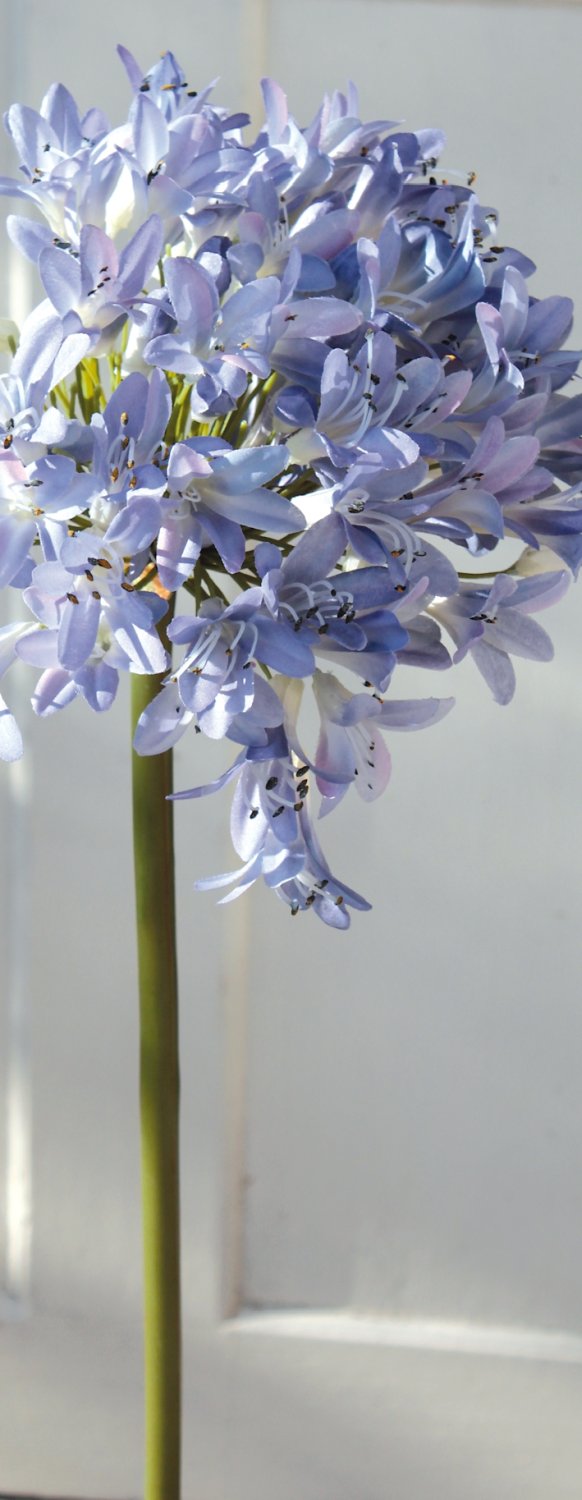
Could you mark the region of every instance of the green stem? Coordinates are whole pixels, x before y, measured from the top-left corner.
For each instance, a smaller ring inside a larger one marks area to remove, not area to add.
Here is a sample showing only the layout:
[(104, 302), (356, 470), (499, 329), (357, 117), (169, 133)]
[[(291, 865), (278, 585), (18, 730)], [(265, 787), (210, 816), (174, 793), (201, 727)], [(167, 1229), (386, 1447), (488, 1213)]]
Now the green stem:
[[(140, 1089), (144, 1266), (144, 1328), (146, 1463), (145, 1500), (180, 1500), (181, 1366), (179, 1163), (179, 1079), (173, 835), (173, 804), (165, 799), (172, 788), (172, 751), (144, 758), (132, 751), (134, 851), (140, 1010)], [(159, 676), (132, 676), (132, 716), (134, 724), (161, 686)]]

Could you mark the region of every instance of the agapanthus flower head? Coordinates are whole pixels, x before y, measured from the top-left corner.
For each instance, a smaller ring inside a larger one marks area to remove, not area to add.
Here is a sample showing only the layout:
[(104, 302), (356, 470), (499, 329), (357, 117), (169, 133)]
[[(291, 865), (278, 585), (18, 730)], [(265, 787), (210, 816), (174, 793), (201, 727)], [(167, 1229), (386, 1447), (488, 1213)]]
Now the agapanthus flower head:
[[(97, 713), (113, 705), (121, 671), (154, 675), (159, 688), (138, 722), (134, 747), (145, 756), (164, 752), (198, 734), (234, 742), (236, 759), (215, 782), (177, 794), (196, 797), (233, 784), (231, 833), (240, 868), (197, 884), (228, 889), (227, 901), (261, 877), (295, 913), (310, 911), (339, 929), (369, 904), (330, 872), (315, 823), (348, 796), (371, 802), (389, 783), (391, 734), (437, 723), (452, 706), (452, 697), (401, 698), (398, 667), (420, 665), (444, 672), (470, 655), (498, 703), (508, 703), (515, 689), (514, 658), (551, 659), (550, 639), (532, 615), (558, 599), (582, 562), (582, 398), (568, 391), (580, 354), (564, 347), (572, 325), (572, 301), (563, 295), (538, 299), (527, 286), (535, 266), (521, 251), (499, 244), (497, 216), (478, 202), (472, 177), (451, 182), (440, 170), (441, 132), (360, 119), (355, 88), (326, 97), (310, 125), (297, 124), (277, 83), (263, 81), (266, 121), (254, 135), (247, 116), (214, 103), (211, 88), (194, 88), (170, 51), (147, 72), (125, 48), (118, 48), (131, 90), (126, 121), (112, 127), (97, 107), (82, 116), (64, 84), (51, 86), (38, 111), (14, 103), (4, 116), (20, 175), (0, 180), (0, 193), (16, 201), (7, 229), (15, 245), (37, 268), (45, 296), (18, 331), (7, 319), (0, 326), (0, 586), (20, 594), (23, 616), (0, 630), (0, 675), (24, 665), (40, 670), (31, 701), (41, 717), (61, 710), (79, 696)], [(22, 752), (21, 736), (6, 702), (0, 698), (0, 757), (10, 761)], [(306, 692), (314, 693), (319, 729), (311, 745), (299, 710)], [(507, 537), (521, 545), (521, 556), (508, 568), (501, 546)]]

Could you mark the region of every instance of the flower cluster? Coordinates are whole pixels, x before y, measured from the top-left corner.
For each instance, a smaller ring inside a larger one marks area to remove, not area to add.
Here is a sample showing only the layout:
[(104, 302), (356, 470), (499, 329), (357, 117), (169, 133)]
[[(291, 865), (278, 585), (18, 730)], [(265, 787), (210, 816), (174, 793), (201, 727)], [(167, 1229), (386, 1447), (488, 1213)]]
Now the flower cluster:
[[(0, 377), (0, 585), (19, 592), (27, 615), (0, 630), (0, 672), (18, 660), (40, 670), (32, 703), (42, 717), (81, 697), (98, 713), (112, 706), (121, 671), (159, 675), (160, 689), (138, 723), (135, 745), (141, 755), (159, 754), (193, 731), (234, 742), (235, 762), (214, 784), (178, 794), (196, 797), (233, 782), (231, 828), (240, 869), (198, 884), (234, 886), (226, 900), (261, 876), (295, 912), (309, 909), (337, 928), (368, 903), (331, 873), (314, 829), (314, 791), (326, 815), (351, 791), (369, 802), (383, 791), (391, 770), (384, 734), (434, 724), (453, 704), (449, 697), (402, 701), (391, 694), (399, 663), (445, 670), (469, 652), (498, 702), (507, 703), (514, 691), (513, 655), (549, 660), (552, 644), (531, 615), (558, 597), (582, 560), (582, 396), (564, 397), (579, 357), (563, 347), (573, 316), (568, 297), (532, 298), (526, 282), (535, 267), (523, 253), (498, 243), (496, 214), (478, 203), (472, 179), (444, 177), (437, 165), (444, 141), (438, 130), (405, 131), (386, 120), (361, 123), (355, 90), (327, 96), (309, 127), (299, 129), (277, 84), (264, 81), (266, 123), (254, 141), (246, 138), (247, 117), (210, 103), (210, 90), (195, 92), (170, 52), (145, 75), (132, 55), (118, 48), (133, 92), (127, 122), (113, 129), (97, 107), (82, 116), (66, 87), (52, 86), (37, 111), (15, 103), (4, 117), (21, 172), (0, 186), (24, 211), (8, 217), (9, 237), (36, 269), (46, 295), (20, 329), (1, 324), (5, 371)], [(317, 743), (306, 747), (298, 715), (305, 683), (311, 683), (321, 725)], [(8, 707), (0, 699), (0, 755), (9, 760), (22, 752), (20, 734)], [(510, 568), (488, 565), (505, 536), (521, 544)]]

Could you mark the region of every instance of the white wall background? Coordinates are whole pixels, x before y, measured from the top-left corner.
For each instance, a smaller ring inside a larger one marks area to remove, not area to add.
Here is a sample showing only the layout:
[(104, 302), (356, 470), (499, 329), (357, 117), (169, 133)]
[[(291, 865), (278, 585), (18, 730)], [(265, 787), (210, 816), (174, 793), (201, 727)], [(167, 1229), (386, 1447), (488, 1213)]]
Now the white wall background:
[[(178, 809), (183, 1032), (185, 1293), (187, 1320), (187, 1422), (184, 1500), (532, 1500), (575, 1500), (582, 1487), (582, 1289), (580, 916), (582, 892), (582, 594), (575, 591), (545, 622), (557, 646), (552, 668), (520, 662), (515, 704), (501, 711), (467, 663), (449, 680), (410, 671), (406, 691), (456, 691), (457, 711), (433, 731), (393, 740), (393, 785), (380, 805), (338, 813), (323, 835), (337, 871), (375, 901), (344, 937), (308, 919), (291, 924), (285, 908), (259, 892), (225, 913), (191, 890), (193, 878), (228, 863), (227, 799)], [(58, 722), (28, 722), (30, 797), (18, 771), (0, 789), (4, 857), (0, 901), (3, 948), (0, 1075), (9, 1111), (0, 1115), (5, 1187), (4, 1322), (0, 1321), (0, 1491), (136, 1498), (140, 1487), (139, 1206), (127, 704), (103, 721), (78, 704)], [(220, 102), (254, 104), (263, 70), (281, 79), (302, 122), (314, 111), (323, 90), (356, 79), (364, 113), (445, 127), (451, 166), (476, 171), (481, 198), (500, 209), (503, 240), (526, 248), (541, 267), (534, 290), (582, 296), (581, 9), (576, 5), (442, 3), (438, 0), (259, 0), (72, 7), (63, 0), (21, 0), (2, 6), (1, 99), (37, 103), (49, 81), (61, 77), (85, 105), (97, 101), (119, 118), (128, 94), (113, 44), (122, 39), (146, 66), (170, 45), (197, 85), (220, 73)], [(214, 750), (197, 738), (178, 752), (178, 786), (213, 775)], [(20, 881), (7, 852), (16, 840)]]

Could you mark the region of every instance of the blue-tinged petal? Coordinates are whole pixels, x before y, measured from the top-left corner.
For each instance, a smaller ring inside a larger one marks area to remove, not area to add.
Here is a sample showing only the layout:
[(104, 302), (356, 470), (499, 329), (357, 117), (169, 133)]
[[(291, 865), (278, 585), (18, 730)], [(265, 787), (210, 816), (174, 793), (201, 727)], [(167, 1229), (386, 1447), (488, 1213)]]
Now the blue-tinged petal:
[(163, 587), (174, 591), (190, 577), (200, 554), (202, 539), (201, 527), (189, 520), (177, 521), (161, 526), (158, 537), (156, 550), (158, 573)]
[(311, 675), (314, 668), (313, 652), (302, 636), (284, 623), (265, 616), (256, 618), (255, 622), (259, 633), (257, 653), (264, 662), (275, 670), (291, 677), (303, 677)]
[[(116, 388), (109, 399), (103, 415), (106, 428), (111, 440), (118, 437), (123, 429), (124, 435), (129, 438), (137, 438), (141, 432), (144, 421), (149, 385), (146, 376), (139, 372), (135, 371), (125, 377)], [(155, 371), (151, 377), (159, 380), (159, 372)]]
[(472, 656), (480, 672), (490, 689), (496, 702), (503, 706), (507, 705), (513, 697), (515, 691), (516, 681), (514, 669), (509, 656), (482, 639), (475, 642), (472, 647)]
[[(210, 783), (194, 788), (171, 794), (167, 800), (182, 800), (197, 799), (214, 793), (222, 789), (238, 774), (245, 759), (244, 751), (240, 753), (232, 765), (220, 776)], [(224, 884), (230, 879), (237, 876), (223, 878)]]
[(75, 674), (76, 683), (91, 708), (96, 712), (107, 711), (113, 704), (117, 691), (119, 678), (116, 670), (105, 662), (101, 660), (94, 663), (88, 663)]
[(282, 557), (280, 550), (273, 544), (268, 542), (261, 542), (255, 547), (254, 554), (255, 564), (258, 573), (261, 578), (269, 571), (279, 569), (281, 565)]
[(167, 123), (160, 111), (145, 93), (138, 91), (129, 110), (129, 120), (133, 129), (135, 153), (140, 165), (146, 174), (153, 171), (166, 156), (169, 145), (169, 133)]
[(41, 103), (40, 115), (47, 120), (58, 141), (63, 152), (68, 155), (74, 155), (83, 145), (83, 134), (77, 105), (73, 97), (65, 86), (60, 83), (55, 83), (50, 86)]
[(160, 506), (154, 499), (134, 498), (116, 516), (107, 531), (105, 541), (115, 545), (117, 551), (122, 553), (124, 557), (133, 557), (150, 545), (160, 527)]
[(135, 91), (140, 89), (144, 79), (143, 73), (136, 60), (126, 47), (121, 44), (117, 44), (117, 52), (124, 66), (131, 85)]
[(50, 376), (50, 385), (51, 389), (69, 376), (83, 358), (87, 355), (94, 344), (94, 339), (89, 333), (79, 330), (63, 337), (60, 347), (55, 355)]
[(20, 343), (12, 365), (12, 373), (21, 379), (25, 387), (41, 382), (50, 368), (62, 344), (64, 335), (63, 326), (50, 301), (46, 300), (40, 303), (27, 318), (22, 329)]
[(168, 658), (165, 650), (153, 627), (149, 630), (136, 623), (122, 607), (111, 604), (108, 611), (108, 618), (113, 634), (127, 657), (132, 670), (140, 674), (159, 674), (166, 669)]
[(485, 641), (500, 650), (536, 661), (549, 661), (553, 659), (554, 651), (552, 643), (545, 630), (533, 618), (510, 606), (500, 610), (494, 626), (485, 628)]
[(166, 260), (164, 266), (166, 282), (181, 333), (197, 348), (206, 345), (211, 335), (219, 305), (219, 301), (214, 281), (201, 265), (184, 257), (174, 257)]
[(58, 630), (34, 628), (16, 643), (15, 650), (17, 657), (31, 665), (44, 669), (58, 666)]
[(282, 566), (283, 577), (285, 582), (297, 581), (310, 583), (326, 577), (335, 566), (345, 550), (346, 540), (345, 529), (338, 513), (331, 513), (308, 528), (298, 539)]
[(61, 666), (72, 672), (82, 666), (90, 655), (95, 645), (101, 612), (101, 601), (91, 597), (74, 603), (70, 599), (65, 603), (59, 628), (58, 655)]
[(121, 253), (119, 260), (119, 281), (123, 288), (124, 300), (137, 296), (144, 288), (154, 267), (162, 255), (164, 239), (164, 229), (161, 219), (153, 213), (140, 227)]
[(228, 572), (235, 573), (241, 566), (244, 560), (246, 547), (244, 535), (240, 526), (233, 520), (208, 507), (202, 505), (198, 508), (202, 525), (210, 540), (215, 546)]
[(53, 246), (53, 236), (48, 226), (18, 215), (8, 215), (6, 222), (6, 227), (11, 241), (22, 255), (28, 260), (36, 265), (43, 250)]
[(302, 513), (285, 497), (267, 489), (257, 489), (247, 494), (218, 491), (218, 474), (212, 483), (205, 484), (202, 493), (204, 504), (198, 508), (207, 530), (211, 506), (216, 521), (223, 517), (233, 522), (270, 532), (277, 537), (304, 530), (305, 519)]
[(253, 349), (261, 347), (261, 341), (265, 339), (272, 312), (279, 298), (280, 286), (278, 279), (274, 277), (264, 277), (256, 282), (248, 283), (232, 294), (223, 305), (221, 310), (220, 337), (226, 349), (234, 348), (239, 350), (243, 342)]
[(359, 309), (335, 297), (310, 297), (304, 300), (296, 300), (279, 306), (274, 309), (271, 322), (272, 337), (277, 340), (303, 338), (326, 339), (352, 332), (361, 325), (362, 317)]
[(12, 762), (21, 757), (23, 753), (23, 745), (22, 736), (15, 719), (1, 695), (0, 696), (0, 759), (6, 762)]
[(193, 713), (186, 709), (180, 698), (178, 684), (173, 681), (164, 686), (139, 717), (134, 736), (133, 747), (137, 753), (143, 756), (158, 754), (170, 749), (178, 742), (193, 719)]
[(27, 557), (36, 533), (35, 521), (15, 520), (10, 516), (0, 517), (0, 588), (9, 584), (16, 575)]
[(82, 290), (81, 268), (78, 260), (67, 251), (55, 248), (41, 250), (38, 262), (39, 273), (46, 293), (56, 311), (63, 317), (77, 306), (81, 300)]
[(241, 494), (266, 484), (282, 472), (287, 462), (288, 456), (287, 448), (282, 443), (262, 446), (233, 449), (217, 456), (213, 468), (213, 480), (217, 481), (223, 494), (228, 495)]

